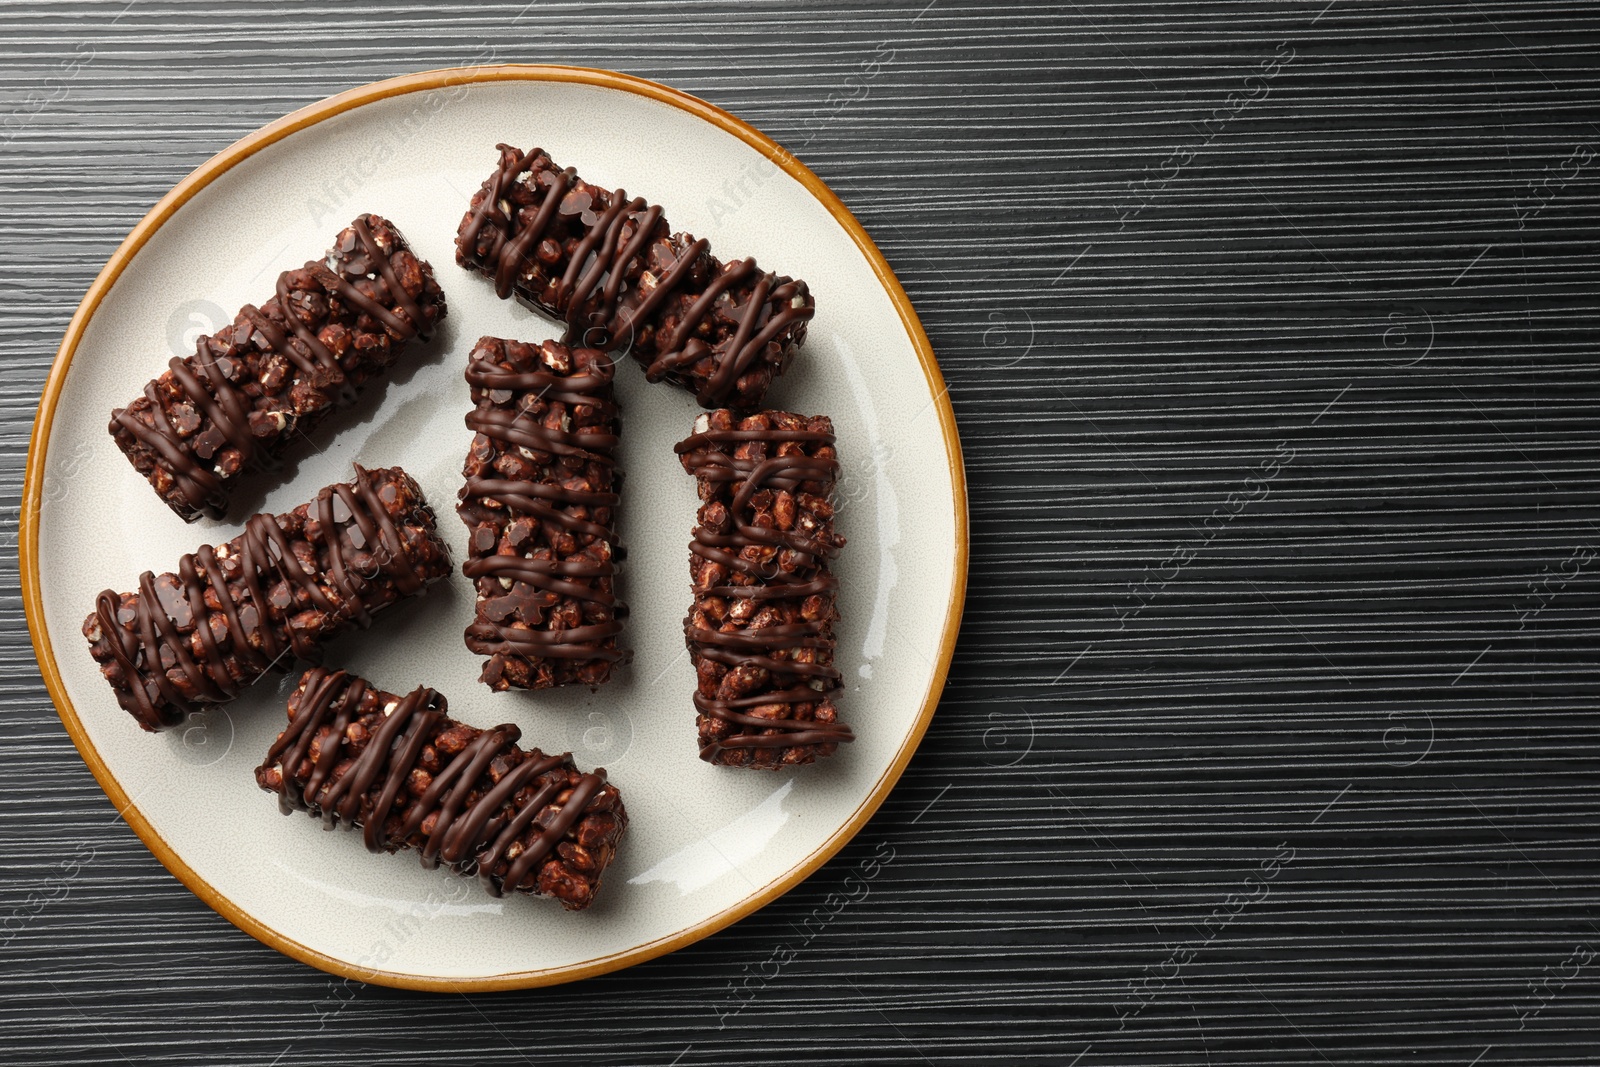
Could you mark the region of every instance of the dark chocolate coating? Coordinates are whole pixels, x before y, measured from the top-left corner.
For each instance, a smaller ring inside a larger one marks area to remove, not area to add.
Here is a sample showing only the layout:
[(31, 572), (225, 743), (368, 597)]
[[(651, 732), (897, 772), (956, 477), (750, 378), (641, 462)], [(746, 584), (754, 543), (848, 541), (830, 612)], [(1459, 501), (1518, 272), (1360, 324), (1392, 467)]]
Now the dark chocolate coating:
[(485, 890), (496, 897), (508, 890), (556, 897), (571, 911), (591, 905), (628, 821), (618, 789), (607, 782), (604, 769), (580, 774), (568, 754), (553, 756), (517, 747), (520, 729), (507, 723), (485, 731), (450, 720), (445, 697), (423, 686), (404, 697), (380, 691), (359, 677), (318, 667), (307, 671), (288, 703), (289, 725), (273, 744), (255, 775), (261, 788), (278, 794), (283, 813), (301, 810), (323, 819), (325, 829), (360, 827), (369, 852), (419, 851), (423, 866), (432, 870), (442, 862), (458, 873), (476, 874)]
[(291, 655), (313, 660), (322, 642), (338, 633), (369, 624), (372, 613), (414, 594), (450, 571), (448, 548), (437, 536), (434, 517), (415, 482), (400, 468), (365, 470), (357, 466), (354, 482), (324, 487), (311, 502), (282, 515), (257, 514), (247, 521), (243, 533), (215, 549), (208, 545), (182, 557), (175, 572), (141, 574), (137, 592), (103, 591), (81, 629), (119, 702), (148, 731), (175, 726), (199, 706), (227, 702), (272, 667), (287, 671)]
[(842, 683), (834, 661), (837, 581), (827, 561), (845, 542), (834, 531), (830, 495), (839, 472), (831, 423), (825, 416), (805, 417), (786, 412), (763, 412), (738, 420), (731, 411), (720, 410), (701, 417), (695, 433), (675, 447), (686, 470), (695, 475), (702, 504), (689, 551), (695, 601), (684, 627), (697, 676), (696, 707), (702, 759), (721, 765), (771, 768), (812, 762), (854, 739), (850, 728), (839, 721), (832, 694)]
[(272, 469), (293, 438), (308, 434), (333, 407), (352, 401), (359, 385), (388, 371), (411, 338), (426, 337), (447, 312), (444, 298), (428, 264), (414, 255), (397, 229), (381, 216), (361, 215), (339, 235), (325, 257), (279, 275), (275, 294), (259, 307), (245, 304), (229, 327), (198, 339), (194, 356), (172, 359), (166, 372), (146, 385), (141, 396), (113, 412), (108, 429), (120, 448), (173, 511), (189, 522), (202, 515), (222, 517), (235, 481), (248, 469)]
[(626, 610), (614, 594), (615, 559), (620, 558), (614, 526), (621, 477), (614, 460), (621, 420), (612, 385), (614, 368), (606, 354), (596, 349), (569, 349), (551, 340), (538, 345), (484, 336), (470, 353), (466, 375), (475, 405), (465, 422), (476, 433), (463, 470), (465, 478), (457, 511), (468, 528), (469, 557), (462, 568), (476, 588), (475, 618), (465, 634), (468, 649), (489, 656), (480, 679), (499, 692), (511, 687), (538, 689), (573, 683), (599, 686), (628, 655), (617, 647)]
[(652, 381), (669, 380), (691, 391), (704, 407), (756, 408), (801, 343), (816, 308), (805, 282), (762, 271), (751, 258), (724, 263), (711, 254), (708, 241), (671, 231), (660, 207), (587, 183), (570, 168), (560, 169), (542, 149), (523, 152), (501, 143), (501, 164), (474, 196), (457, 235), (457, 262), (492, 278), (501, 298), (512, 296), (567, 323), (566, 345), (630, 350)]

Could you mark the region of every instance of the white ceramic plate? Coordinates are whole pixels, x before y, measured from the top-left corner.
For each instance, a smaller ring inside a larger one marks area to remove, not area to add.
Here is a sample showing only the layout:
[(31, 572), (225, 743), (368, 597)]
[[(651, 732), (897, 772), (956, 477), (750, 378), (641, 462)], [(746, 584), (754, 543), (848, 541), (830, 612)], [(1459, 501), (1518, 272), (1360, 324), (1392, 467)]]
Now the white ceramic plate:
[[(42, 670), (71, 735), (110, 796), (163, 863), (218, 911), (270, 945), (337, 974), (407, 987), (457, 989), (543, 984), (596, 974), (672, 950), (732, 922), (795, 885), (851, 838), (886, 796), (927, 727), (944, 679), (960, 615), (966, 564), (965, 494), (954, 422), (927, 341), (892, 273), (854, 219), (814, 176), (761, 134), (711, 106), (647, 81), (574, 68), (494, 67), (420, 74), (355, 90), (273, 123), (210, 161), (159, 203), (102, 271), (67, 334), (41, 405), (29, 462), (22, 550), (26, 603)], [(496, 164), (495, 142), (542, 146), (590, 179), (664, 204), (672, 224), (811, 283), (819, 308), (800, 358), (770, 394), (771, 406), (834, 417), (842, 462), (840, 666), (848, 683), (840, 704), (859, 739), (822, 764), (775, 774), (712, 767), (698, 760), (681, 623), (688, 603), (686, 546), (697, 499), (670, 446), (687, 434), (698, 408), (680, 388), (648, 384), (633, 363), (619, 373), (626, 491), (619, 527), (630, 552), (621, 582), (635, 662), (600, 691), (492, 694), (476, 681), (481, 662), (461, 644), (473, 600), (460, 574), (329, 647), (327, 659), (396, 692), (427, 683), (448, 696), (454, 716), (478, 726), (517, 722), (528, 745), (572, 752), (581, 767), (603, 765), (623, 792), (632, 823), (595, 907), (575, 915), (542, 898), (489, 899), (469, 880), (421, 868), (413, 855), (369, 856), (355, 835), (325, 832), (304, 814), (285, 819), (251, 776), (281, 726), (292, 675), (264, 680), (235, 702), (163, 735), (145, 735), (115, 703), (78, 630), (101, 588), (131, 589), (142, 569), (169, 570), (183, 552), (233, 536), (248, 510), (284, 511), (351, 473), (351, 464), (402, 466), (421, 482), (459, 563), (465, 530), (452, 511), (467, 443), (464, 356), (480, 334), (542, 339), (560, 330), (454, 265), (453, 235), (469, 196)], [(108, 413), (244, 303), (265, 300), (279, 271), (319, 255), (341, 227), (363, 210), (388, 216), (433, 266), (450, 304), (446, 326), (350, 412), (331, 418), (277, 482), (247, 486), (228, 523), (182, 524), (122, 458), (106, 431)]]

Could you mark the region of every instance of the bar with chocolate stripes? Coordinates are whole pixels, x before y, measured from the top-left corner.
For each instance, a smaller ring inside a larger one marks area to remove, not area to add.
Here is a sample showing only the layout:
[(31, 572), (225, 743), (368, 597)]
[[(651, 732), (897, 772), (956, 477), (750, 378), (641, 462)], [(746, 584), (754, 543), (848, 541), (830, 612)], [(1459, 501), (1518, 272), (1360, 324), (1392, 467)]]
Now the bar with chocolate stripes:
[(627, 608), (615, 599), (614, 576), (621, 554), (614, 526), (621, 476), (615, 464), (621, 413), (614, 396), (612, 360), (597, 349), (483, 337), (469, 356), (466, 374), (475, 406), (465, 420), (475, 434), (463, 471), (465, 478), (457, 511), (468, 529), (469, 556), (462, 568), (476, 589), (475, 619), (464, 635), (470, 651), (489, 656), (480, 679), (492, 689), (539, 689), (575, 683), (598, 687), (628, 655), (617, 646)]
[(120, 705), (150, 732), (180, 724), (192, 710), (230, 700), (272, 667), (287, 671), (293, 656), (314, 660), (321, 643), (340, 633), (369, 624), (373, 614), (422, 590), (450, 572), (448, 549), (436, 532), (434, 517), (416, 483), (400, 468), (365, 470), (357, 466), (353, 482), (324, 487), (312, 501), (282, 515), (256, 514), (240, 535), (217, 547), (204, 546), (180, 559), (176, 572), (141, 574), (136, 592), (102, 591), (81, 629)]
[(831, 420), (769, 410), (741, 418), (725, 408), (698, 417), (693, 434), (675, 447), (685, 469), (696, 477), (701, 505), (689, 550), (694, 601), (684, 629), (698, 681), (695, 694), (701, 758), (718, 765), (767, 768), (810, 763), (855, 738), (850, 728), (839, 720), (833, 694), (842, 684), (834, 662), (837, 582), (828, 561), (845, 542), (834, 530), (831, 496), (839, 469)]
[(803, 340), (815, 303), (805, 282), (761, 270), (752, 257), (725, 262), (712, 255), (708, 240), (671, 231), (660, 206), (585, 182), (572, 168), (561, 168), (540, 148), (525, 152), (501, 143), (501, 163), (474, 195), (457, 234), (457, 264), (492, 278), (501, 299), (515, 295), (521, 301), (566, 323), (565, 344), (628, 350), (645, 367), (649, 381), (669, 380), (693, 392), (703, 407), (756, 408)]
[(425, 868), (444, 865), (459, 874), (476, 874), (484, 889), (496, 898), (510, 891), (553, 897), (571, 911), (591, 905), (628, 823), (621, 797), (602, 769), (580, 774), (569, 757), (519, 748), (520, 730), (508, 723), (484, 731), (449, 719), (445, 697), (423, 686), (404, 696), (380, 691), (358, 676), (318, 667), (306, 672), (288, 703), (289, 725), (271, 746), (255, 777), (261, 788), (277, 794), (282, 812), (304, 811), (323, 820), (325, 829), (360, 827), (365, 847), (373, 853), (416, 849)]
[(229, 326), (198, 339), (194, 356), (171, 358), (166, 372), (146, 385), (141, 396), (113, 412), (108, 428), (121, 450), (173, 511), (189, 522), (203, 515), (222, 518), (235, 483), (248, 469), (272, 469), (292, 438), (309, 434), (329, 411), (354, 399), (358, 386), (388, 371), (412, 338), (427, 337), (446, 313), (445, 299), (428, 264), (415, 255), (394, 225), (377, 215), (361, 215), (339, 234), (325, 257), (279, 274), (274, 295), (258, 307), (246, 303)]

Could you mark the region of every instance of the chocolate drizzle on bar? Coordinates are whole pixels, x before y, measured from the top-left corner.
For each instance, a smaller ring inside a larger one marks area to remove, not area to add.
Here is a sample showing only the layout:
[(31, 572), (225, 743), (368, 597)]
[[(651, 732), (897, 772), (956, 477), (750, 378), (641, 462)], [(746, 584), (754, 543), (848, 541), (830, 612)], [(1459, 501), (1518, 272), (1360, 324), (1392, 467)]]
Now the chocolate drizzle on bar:
[(458, 233), (458, 263), (493, 278), (499, 297), (514, 296), (566, 323), (565, 344), (603, 348), (628, 347), (652, 381), (669, 380), (693, 391), (703, 406), (755, 407), (801, 342), (815, 306), (805, 283), (763, 271), (749, 258), (725, 264), (710, 254), (709, 241), (671, 233), (660, 207), (583, 182), (572, 168), (559, 169), (542, 149), (523, 152), (502, 143), (500, 165), (474, 197)]
[(326, 258), (278, 275), (275, 295), (263, 309), (246, 303), (229, 327), (198, 339), (194, 356), (169, 360), (167, 374), (146, 384), (140, 399), (113, 412), (109, 429), (124, 452), (176, 512), (189, 521), (201, 514), (220, 516), (226, 507), (230, 481), (245, 469), (273, 469), (289, 438), (307, 432), (334, 404), (350, 404), (358, 385), (389, 367), (407, 341), (428, 334), (445, 312), (444, 300), (427, 264), (416, 258), (396, 229), (380, 216), (362, 215), (340, 234)]
[(685, 623), (685, 638), (696, 666), (701, 758), (724, 765), (772, 767), (814, 761), (854, 738), (849, 726), (840, 723), (830, 694), (843, 683), (833, 663), (837, 581), (827, 563), (844, 541), (833, 532), (830, 493), (839, 472), (831, 424), (824, 416), (808, 418), (785, 412), (764, 412), (739, 420), (724, 409), (702, 416), (695, 433), (675, 447), (686, 470), (696, 476), (703, 504), (690, 546), (695, 605)]
[(354, 482), (322, 488), (314, 501), (280, 517), (261, 513), (247, 520), (243, 534), (219, 547), (204, 546), (180, 559), (176, 573), (142, 573), (136, 593), (101, 592), (83, 630), (120, 702), (148, 731), (175, 726), (200, 705), (225, 702), (290, 654), (313, 660), (322, 641), (340, 631), (369, 625), (372, 612), (420, 591), (449, 570), (448, 552), (435, 533), (433, 517), (414, 482), (400, 469), (363, 470), (358, 465)]
[(476, 873), (484, 889), (496, 897), (509, 890), (558, 896), (569, 909), (588, 906), (627, 820), (617, 789), (607, 784), (604, 770), (579, 774), (567, 754), (554, 756), (518, 748), (519, 728), (508, 724), (481, 731), (450, 720), (444, 697), (424, 686), (403, 697), (375, 690), (367, 681), (344, 672), (314, 668), (306, 673), (289, 704), (290, 724), (273, 744), (257, 774), (258, 783), (279, 795), (280, 811), (302, 810), (322, 818), (325, 829), (361, 827), (365, 847), (374, 854), (415, 847), (428, 870), (444, 864), (461, 873)]
[(464, 467), (465, 482), (457, 511), (469, 529), (469, 557), (462, 569), (477, 589), (476, 618), (465, 634), (469, 649), (489, 656), (481, 679), (493, 689), (543, 688), (576, 682), (597, 687), (627, 655), (617, 647), (626, 610), (614, 594), (615, 561), (621, 553), (613, 526), (620, 478), (615, 459), (621, 415), (613, 393), (613, 364), (602, 351), (544, 342), (542, 346), (484, 336), (469, 357), (466, 375), (476, 406), (465, 420), (476, 435)]

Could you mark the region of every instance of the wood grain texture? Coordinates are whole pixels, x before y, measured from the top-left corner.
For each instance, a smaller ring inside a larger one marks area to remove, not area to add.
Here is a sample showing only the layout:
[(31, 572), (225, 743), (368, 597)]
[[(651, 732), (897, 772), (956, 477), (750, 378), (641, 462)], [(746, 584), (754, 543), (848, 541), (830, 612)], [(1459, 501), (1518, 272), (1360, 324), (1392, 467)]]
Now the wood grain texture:
[[(0, 368), (4, 745), (0, 753), (0, 1044), (6, 1064), (347, 1064), (386, 1060), (632, 1064), (1593, 1064), (1600, 1039), (1599, 815), (1600, 541), (1596, 327), (1600, 325), (1600, 14), (1587, 2), (859, 3), (406, 4), (0, 2)], [(462, 998), (349, 986), (278, 955), (233, 929), (172, 880), (119, 820), (67, 741), (32, 666), (12, 548), (27, 432), (47, 367), (74, 305), (120, 238), (172, 183), (233, 139), (315, 98), (405, 71), (489, 60), (582, 63), (657, 78), (729, 109), (783, 142), (841, 193), (894, 263), (938, 350), (964, 434), (975, 548), (967, 617), (945, 702), (903, 782), (859, 839), (802, 887), (735, 928), (667, 958), (578, 986)]]

